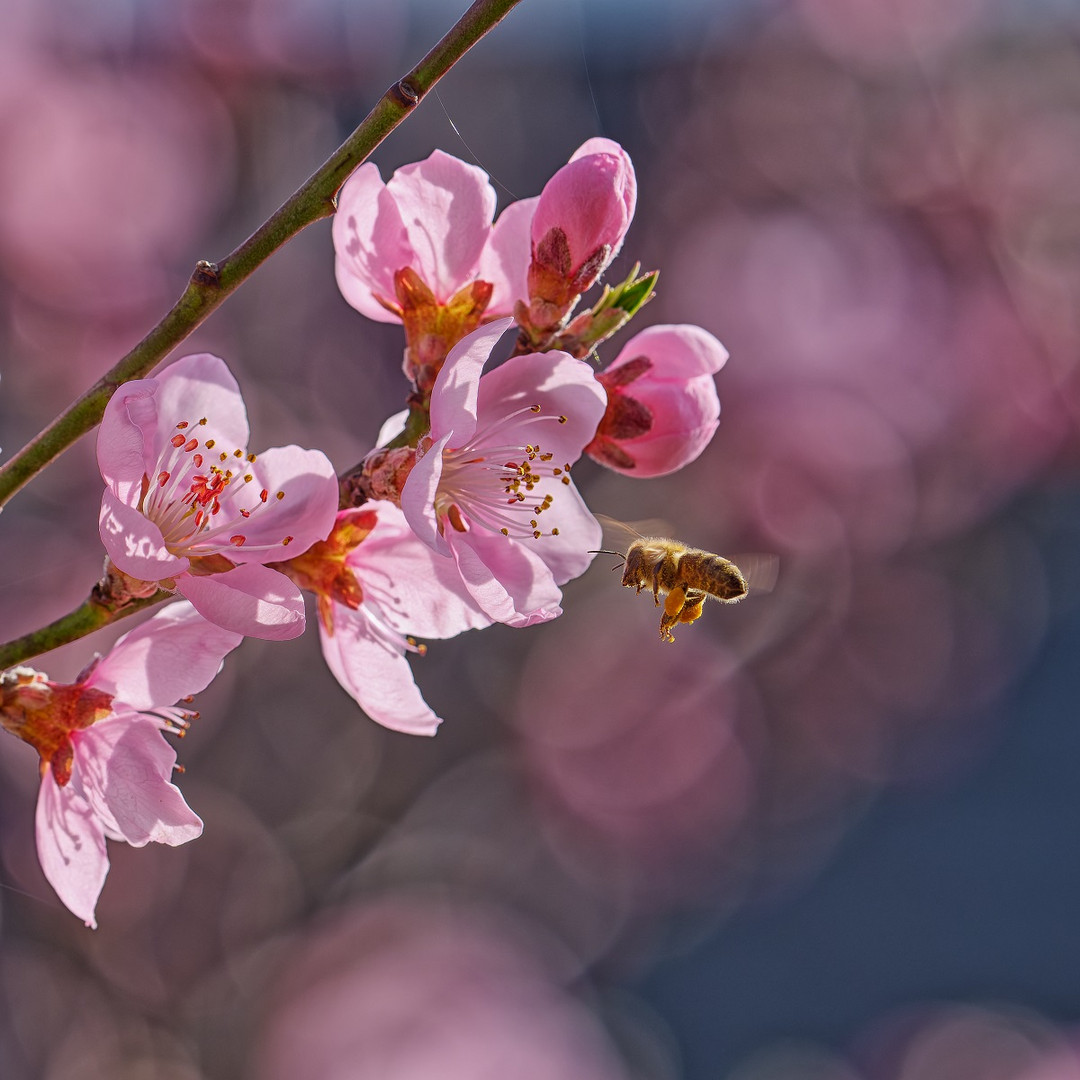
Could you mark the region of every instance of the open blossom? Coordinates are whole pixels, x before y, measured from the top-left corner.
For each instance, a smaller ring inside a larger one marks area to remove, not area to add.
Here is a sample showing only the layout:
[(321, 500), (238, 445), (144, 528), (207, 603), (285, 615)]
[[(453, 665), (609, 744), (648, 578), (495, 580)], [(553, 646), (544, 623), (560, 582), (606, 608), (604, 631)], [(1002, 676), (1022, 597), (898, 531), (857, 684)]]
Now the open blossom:
[(719, 423), (720, 407), (713, 376), (727, 361), (728, 352), (714, 336), (695, 325), (659, 325), (644, 330), (629, 341), (612, 364), (596, 377), (608, 393), (608, 405), (595, 436), (584, 451), (604, 466), (633, 477), (653, 477), (668, 474), (696, 459), (711, 439)]
[(481, 281), (486, 316), (508, 315), (514, 301), (524, 294), (524, 276), (528, 261), (529, 225), (534, 199), (509, 205), (493, 226), (497, 195), (483, 170), (436, 149), (426, 160), (403, 166), (384, 184), (374, 163), (365, 163), (355, 170), (341, 188), (333, 224), (337, 282), (345, 299), (361, 313), (379, 322), (402, 321), (395, 282), (396, 272), (409, 267), (442, 305), (448, 305), (455, 295)]
[(431, 550), (414, 535), (399, 508), (385, 501), (369, 501), (360, 508), (341, 511), (329, 537), (282, 566), (299, 585), (316, 592), (321, 642), (326, 663), (341, 685), (373, 720), (395, 731), (433, 736), (441, 720), (426, 703), (415, 684), (407, 656), (427, 651), (413, 637), (448, 638), (468, 629), (491, 624), (464, 587), (452, 563)]
[(546, 184), (536, 204), (531, 223), (531, 261), (528, 272), (529, 320), (536, 327), (556, 326), (575, 303), (578, 296), (592, 286), (619, 251), (636, 209), (636, 178), (631, 159), (617, 142), (595, 137), (583, 144)]
[(485, 320), (508, 314), (518, 298), (525, 295), (525, 275), (529, 257), (529, 224), (535, 200), (524, 200), (507, 207), (493, 226), (497, 198), (485, 171), (436, 149), (426, 160), (403, 166), (384, 184), (374, 163), (362, 164), (342, 186), (333, 225), (337, 282), (344, 298), (361, 313), (377, 321), (404, 323), (407, 341), (405, 371), (424, 392), (429, 390), (450, 347)]
[(162, 737), (163, 730), (182, 735), (192, 715), (174, 704), (205, 688), (221, 668), (223, 659), (243, 638), (204, 621), (188, 603), (172, 604), (117, 641), (110, 653), (74, 684), (57, 684), (30, 668), (14, 668), (0, 677), (0, 725), (38, 749), (42, 769), (36, 817), (37, 849), (43, 872), (63, 903), (89, 926), (95, 927), (95, 907), (109, 868), (106, 837), (140, 847), (151, 841), (177, 846), (201, 835), (202, 823), (170, 779), (177, 758), (174, 750)]
[(264, 565), (304, 549), (327, 535), (336, 515), (338, 492), (334, 468), (322, 452), (291, 446), (271, 449), (257, 456), (247, 452), (248, 424), (245, 407), (236, 382), (223, 361), (207, 353), (179, 359), (155, 377), (126, 383), (112, 396), (102, 420), (96, 453), (105, 485), (99, 523), (100, 536), (114, 565), (133, 578), (179, 591), (209, 620), (229, 630), (256, 637), (282, 639), (296, 636), (304, 630), (304, 607), (301, 592), (286, 576)]
[(433, 550), (452, 557), (467, 590), (490, 619), (519, 627), (560, 615), (560, 585), (587, 569), (602, 532), (569, 478), (569, 470), (595, 432), (604, 410), (605, 396), (589, 365), (558, 351), (516, 356), (480, 377), (493, 346), (511, 322), (507, 320), (482, 327), (452, 349), (431, 394), (431, 430), (418, 447), (417, 460), (401, 492), (401, 507), (411, 527)]

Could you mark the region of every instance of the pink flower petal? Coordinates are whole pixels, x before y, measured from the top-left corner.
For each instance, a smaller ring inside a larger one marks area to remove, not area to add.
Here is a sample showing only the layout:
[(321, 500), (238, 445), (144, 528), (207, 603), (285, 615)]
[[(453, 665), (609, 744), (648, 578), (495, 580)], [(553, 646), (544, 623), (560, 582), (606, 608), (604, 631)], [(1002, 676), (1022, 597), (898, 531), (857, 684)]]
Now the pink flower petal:
[(465, 589), (452, 559), (436, 553), (413, 533), (402, 511), (390, 503), (378, 501), (365, 504), (379, 513), (374, 531), (353, 551), (348, 560), (362, 586), (365, 604), (374, 606), (382, 620), (398, 633), (425, 638), (450, 638), (468, 629), (490, 625), (490, 621)]
[(591, 140), (586, 145), (609, 144), (598, 152), (582, 153), (583, 148), (547, 182), (540, 196), (531, 224), (531, 237), (534, 250), (552, 228), (559, 228), (565, 233), (571, 256), (572, 273), (605, 245), (609, 248), (607, 262), (618, 252), (630, 223), (636, 203), (636, 180), (630, 159), (618, 145), (607, 140)]
[(186, 571), (189, 560), (171, 554), (165, 547), (164, 539), (158, 526), (137, 510), (126, 504), (106, 488), (103, 494), (99, 520), (99, 534), (109, 556), (122, 571), (140, 580), (153, 581), (174, 577)]
[[(651, 425), (643, 434), (618, 437), (618, 423), (600, 425), (596, 458), (609, 469), (634, 477), (644, 478), (670, 474), (697, 458), (714, 434), (719, 422), (720, 405), (712, 375), (725, 364), (729, 354), (717, 339), (700, 327), (689, 325), (652, 326), (631, 339), (603, 375), (605, 379), (643, 356), (650, 366), (627, 384), (612, 387), (609, 411), (617, 419), (623, 396), (646, 409)], [(614, 455), (604, 451), (612, 442), (633, 461), (632, 467), (623, 467)]]
[[(545, 452), (551, 452), (559, 464), (575, 462), (594, 434), (606, 407), (607, 395), (588, 364), (559, 351), (514, 356), (482, 377), (476, 407), (476, 429), (482, 430), (514, 410), (540, 405), (542, 415), (554, 417), (565, 414), (567, 422), (549, 421), (540, 429), (533, 425), (534, 417), (530, 412), (499, 428), (499, 441), (523, 445), (539, 443)], [(460, 445), (456, 430), (451, 445)]]
[(453, 532), (449, 539), (451, 550), (463, 582), (479, 606), (492, 620), (517, 627), (548, 621), (561, 614), (561, 593), (545, 563), (522, 543), (482, 529), (473, 529), (466, 533)]
[(501, 319), (485, 325), (465, 337), (451, 349), (437, 379), (431, 395), (431, 438), (436, 441), (449, 432), (453, 432), (452, 446), (460, 446), (469, 441), (476, 428), (477, 396), (481, 372), (498, 340), (514, 324), (512, 319)]
[(117, 701), (136, 710), (147, 711), (157, 706), (170, 705), (205, 688), (221, 669), (224, 656), (243, 640), (241, 635), (207, 622), (189, 603), (181, 602), (168, 605), (138, 627), (122, 636), (94, 670), (86, 683), (115, 697)]
[(434, 502), (436, 493), (442, 475), (443, 452), (453, 435), (452, 431), (443, 435), (417, 460), (402, 489), (400, 497), (401, 508), (409, 525), (417, 536), (433, 550), (444, 556), (450, 554), (445, 540), (439, 531)]
[(156, 460), (153, 433), (157, 424), (156, 380), (151, 379), (130, 382), (121, 386), (107, 403), (99, 430), (96, 450), (100, 472), (110, 488), (123, 503), (133, 506), (138, 502), (143, 479)]
[[(249, 474), (255, 477), (251, 483), (237, 485), (231, 503), (248, 510), (251, 516), (237, 524), (236, 534), (244, 537), (244, 543), (227, 554), (235, 562), (265, 562), (285, 559), (306, 549), (329, 534), (337, 512), (338, 484), (333, 466), (322, 452), (290, 445), (271, 449), (258, 455), (255, 462), (245, 464)], [(264, 490), (267, 494), (265, 501), (260, 498)]]
[(320, 622), (320, 635), (326, 663), (337, 680), (370, 718), (390, 729), (408, 734), (434, 735), (441, 720), (427, 705), (416, 685), (402, 646), (393, 644), (392, 635), (384, 634), (364, 610), (353, 611), (340, 605), (334, 605), (334, 635), (328, 635)]
[(213, 437), (221, 447), (229, 450), (248, 447), (249, 428), (245, 406), (237, 382), (223, 360), (211, 354), (203, 353), (185, 356), (158, 372), (152, 381), (156, 383), (157, 422), (153, 452), (154, 461), (176, 432), (176, 424), (187, 421), (194, 428), (202, 418), (208, 419), (199, 438)]
[(274, 640), (284, 640), (299, 636), (305, 628), (304, 601), (299, 589), (283, 574), (257, 563), (248, 563), (225, 573), (206, 576), (184, 575), (177, 580), (178, 589), (205, 618), (223, 628), (243, 635)]
[(572, 162), (596, 154), (604, 154), (621, 159), (623, 168), (629, 178), (622, 190), (624, 204), (627, 220), (632, 220), (636, 207), (636, 177), (631, 159), (621, 145), (613, 140), (602, 137), (593, 137), (586, 141), (574, 152), (569, 160)]
[(72, 781), (62, 788), (58, 786), (50, 771), (45, 771), (40, 787), (35, 818), (38, 857), (45, 876), (63, 903), (89, 927), (96, 928), (95, 908), (109, 868), (103, 830), (86, 800), (77, 792), (77, 786)]
[(436, 149), (426, 160), (399, 168), (387, 184), (404, 223), (414, 255), (411, 265), (432, 290), (439, 301), (445, 302), (476, 276), (477, 265), (490, 231), (496, 205), (495, 193), (484, 170)]
[(493, 284), (493, 293), (485, 314), (491, 316), (512, 314), (515, 303), (528, 297), (527, 275), (531, 254), (531, 223), (538, 198), (534, 197), (516, 201), (506, 206), (499, 216), (481, 256), (477, 277)]
[(389, 416), (383, 423), (376, 438), (374, 445), (378, 447), (383, 447), (404, 431), (409, 413), (407, 408)]
[(86, 801), (108, 833), (138, 847), (152, 841), (176, 846), (200, 836), (204, 824), (185, 803), (181, 793), (170, 781), (176, 761), (176, 752), (162, 736), (157, 724), (134, 713), (117, 715), (95, 724), (73, 737), (76, 763)]
[(592, 563), (594, 555), (589, 553), (598, 550), (602, 544), (603, 530), (574, 485), (563, 485), (547, 480), (538, 484), (534, 493), (540, 499), (550, 491), (556, 501), (551, 513), (557, 514), (559, 534), (554, 536), (548, 532), (538, 538), (520, 540), (517, 542), (546, 565), (556, 584), (561, 585), (581, 575)]
[(607, 370), (612, 371), (623, 364), (640, 356), (647, 356), (654, 364), (647, 377), (677, 380), (685, 380), (697, 375), (712, 374), (720, 370), (729, 357), (727, 350), (712, 334), (698, 326), (690, 324), (660, 325), (647, 328), (630, 339)]
[(395, 300), (394, 274), (397, 270), (413, 264), (414, 254), (394, 197), (383, 182), (375, 165), (367, 162), (353, 172), (340, 191), (332, 231), (336, 256), (335, 273), (338, 286), (347, 302), (367, 317), (379, 322), (396, 322), (400, 320), (376, 301), (372, 294), (377, 293), (389, 300)]

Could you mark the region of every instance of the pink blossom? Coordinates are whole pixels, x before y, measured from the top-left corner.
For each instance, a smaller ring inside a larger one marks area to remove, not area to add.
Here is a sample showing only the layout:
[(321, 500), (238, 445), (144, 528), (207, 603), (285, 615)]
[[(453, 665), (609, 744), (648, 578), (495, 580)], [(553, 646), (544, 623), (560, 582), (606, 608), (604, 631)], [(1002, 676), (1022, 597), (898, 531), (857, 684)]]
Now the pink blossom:
[(595, 282), (620, 249), (636, 208), (636, 178), (631, 160), (619, 144), (605, 138), (593, 138), (585, 142), (545, 186), (537, 202), (531, 223), (531, 263), (528, 275), (529, 297), (534, 303), (539, 300), (562, 312)]
[(431, 710), (416, 687), (407, 658), (408, 653), (423, 656), (427, 649), (413, 638), (445, 638), (492, 623), (464, 588), (452, 563), (431, 550), (414, 535), (399, 508), (385, 501), (369, 501), (360, 508), (341, 511), (330, 537), (282, 566), (298, 584), (317, 593), (320, 635), (325, 660), (337, 680), (371, 718), (390, 729), (411, 734), (434, 735), (441, 719)]
[(608, 405), (595, 436), (584, 451), (595, 460), (616, 471), (634, 477), (654, 477), (673, 472), (697, 458), (718, 428), (720, 407), (713, 376), (725, 363), (729, 354), (715, 337), (699, 327), (691, 325), (658, 325), (642, 331), (628, 342), (611, 366), (596, 376), (607, 392)]
[(588, 550), (599, 547), (602, 531), (569, 478), (569, 470), (595, 432), (606, 401), (589, 365), (558, 351), (515, 356), (481, 378), (481, 372), (496, 341), (511, 324), (506, 320), (482, 328), (462, 340), (450, 353), (431, 394), (431, 429), (417, 450), (417, 461), (402, 490), (401, 507), (410, 526), (433, 550), (453, 558), (463, 583), (482, 610), (493, 620), (520, 627), (560, 615), (560, 585), (582, 573), (592, 560)]
[(322, 452), (291, 446), (272, 449), (258, 456), (247, 453), (248, 421), (237, 384), (223, 361), (206, 353), (179, 359), (155, 377), (126, 383), (112, 396), (102, 420), (97, 447), (99, 467), (105, 483), (98, 531), (113, 563), (130, 577), (180, 591), (207, 619), (231, 631), (258, 637), (280, 639), (295, 637), (305, 629), (302, 594), (286, 576), (263, 565), (304, 549), (326, 536), (333, 524), (338, 498), (334, 468)]
[(241, 642), (241, 636), (206, 622), (187, 602), (169, 605), (144, 624), (122, 637), (108, 654), (74, 685), (55, 684), (31, 668), (15, 668), (0, 677), (0, 724), (39, 750), (42, 776), (36, 815), (37, 849), (43, 872), (63, 903), (90, 927), (96, 927), (95, 907), (109, 868), (105, 839), (121, 840), (139, 848), (151, 841), (176, 846), (201, 835), (202, 823), (170, 780), (176, 761), (175, 750), (159, 735), (163, 730), (182, 735), (192, 715), (173, 703), (205, 688), (221, 668), (224, 656)]
[(493, 289), (480, 308), (485, 317), (508, 314), (515, 300), (524, 295), (524, 276), (528, 261), (528, 224), (534, 199), (508, 207), (493, 226), (497, 198), (485, 171), (436, 149), (427, 159), (400, 167), (385, 184), (373, 163), (362, 164), (342, 186), (333, 225), (337, 283), (347, 302), (367, 317), (386, 323), (403, 320), (395, 274), (409, 267), (441, 305), (449, 305), (456, 295), (481, 280)]

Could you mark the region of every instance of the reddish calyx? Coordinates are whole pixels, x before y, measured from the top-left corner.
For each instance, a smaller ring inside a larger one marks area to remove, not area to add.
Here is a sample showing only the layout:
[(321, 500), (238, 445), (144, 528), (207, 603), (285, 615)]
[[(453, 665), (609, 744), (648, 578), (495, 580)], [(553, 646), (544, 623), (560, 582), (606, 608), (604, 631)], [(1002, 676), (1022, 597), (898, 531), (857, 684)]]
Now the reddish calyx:
[(0, 677), (0, 725), (34, 747), (39, 753), (42, 771), (51, 767), (56, 783), (62, 787), (70, 781), (74, 750), (69, 735), (111, 715), (113, 696), (83, 684), (58, 684), (48, 681), (43, 674), (29, 668), (15, 668)]
[(462, 288), (445, 303), (440, 303), (430, 288), (411, 267), (396, 270), (394, 278), (397, 303), (376, 295), (378, 302), (402, 319), (406, 336), (406, 372), (426, 400), (430, 393), (447, 354), (456, 343), (480, 326), (493, 292), (493, 284), (478, 280)]
[(585, 453), (599, 461), (606, 462), (625, 469), (634, 468), (635, 460), (620, 443), (624, 441), (648, 434), (653, 424), (653, 415), (647, 406), (625, 392), (625, 388), (652, 368), (652, 362), (644, 355), (620, 365), (615, 369), (598, 373), (596, 378), (604, 387), (608, 397), (607, 407), (593, 439), (585, 448)]
[(333, 603), (339, 603), (353, 610), (358, 609), (363, 599), (363, 591), (347, 561), (350, 554), (368, 535), (376, 525), (377, 515), (373, 510), (358, 508), (340, 511), (334, 526), (327, 539), (315, 543), (304, 553), (286, 561), (268, 564), (273, 568), (285, 573), (299, 586), (316, 594), (320, 619), (328, 633), (333, 634)]

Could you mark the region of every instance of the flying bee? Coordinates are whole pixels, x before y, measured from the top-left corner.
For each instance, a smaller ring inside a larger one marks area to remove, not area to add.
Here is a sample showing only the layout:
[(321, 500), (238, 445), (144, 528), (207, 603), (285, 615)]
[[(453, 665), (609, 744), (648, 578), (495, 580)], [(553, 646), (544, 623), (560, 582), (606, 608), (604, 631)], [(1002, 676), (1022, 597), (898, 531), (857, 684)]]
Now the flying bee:
[(742, 572), (733, 562), (718, 555), (662, 537), (641, 537), (631, 542), (624, 556), (614, 551), (601, 552), (623, 557), (622, 586), (635, 588), (639, 594), (643, 589), (651, 588), (656, 605), (660, 607), (660, 595), (665, 595), (660, 624), (660, 639), (674, 642), (673, 628), (680, 623), (692, 623), (701, 615), (705, 600), (710, 597), (725, 603), (735, 603), (748, 594), (748, 583)]

